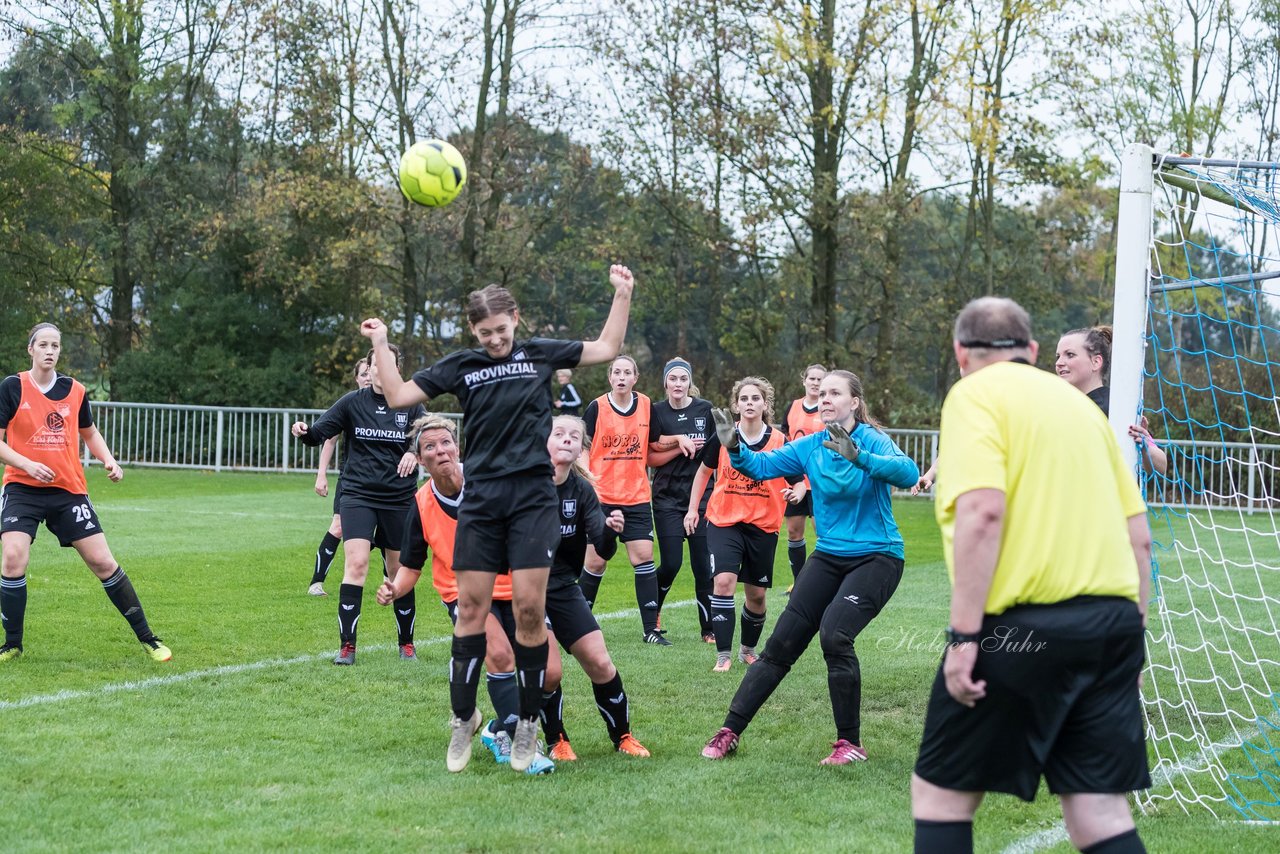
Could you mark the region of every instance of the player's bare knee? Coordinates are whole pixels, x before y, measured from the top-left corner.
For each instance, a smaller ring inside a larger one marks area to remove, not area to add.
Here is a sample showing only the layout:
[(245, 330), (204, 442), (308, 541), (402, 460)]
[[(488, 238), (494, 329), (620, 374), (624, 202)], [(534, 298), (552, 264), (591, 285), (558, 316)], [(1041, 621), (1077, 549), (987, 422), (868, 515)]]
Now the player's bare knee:
[(367, 560), (363, 562), (356, 561), (345, 563), (344, 566), (343, 583), (363, 586), (367, 578), (369, 566)]
[(737, 583), (737, 574), (726, 572), (716, 574), (713, 578), (713, 593), (717, 596), (729, 596), (734, 594), (734, 589)]
[(11, 543), (6, 541), (3, 546), (2, 559), (3, 563), (2, 574), (6, 577), (17, 577), (23, 574), (28, 566), (30, 550), (29, 545), (20, 545), (16, 543)]

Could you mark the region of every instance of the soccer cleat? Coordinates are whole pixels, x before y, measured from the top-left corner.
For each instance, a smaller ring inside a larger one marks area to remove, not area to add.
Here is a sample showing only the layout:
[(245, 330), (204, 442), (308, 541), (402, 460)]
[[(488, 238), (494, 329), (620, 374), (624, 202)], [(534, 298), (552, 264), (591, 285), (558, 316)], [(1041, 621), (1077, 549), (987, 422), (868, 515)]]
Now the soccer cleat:
[(537, 720), (521, 718), (517, 722), (512, 742), (510, 765), (515, 770), (523, 772), (530, 767), (537, 753), (538, 746), (537, 731)]
[(820, 765), (846, 765), (858, 761), (867, 761), (868, 757), (867, 752), (861, 746), (853, 744), (845, 739), (839, 739), (832, 745), (833, 749), (831, 754), (820, 761)]
[(715, 635), (711, 632), (706, 632), (702, 634), (702, 642), (706, 644), (715, 644)]
[(731, 663), (732, 659), (730, 653), (718, 653), (716, 663), (713, 668), (713, 672), (728, 672), (731, 668)]
[(341, 646), (339, 654), (333, 659), (333, 664), (338, 665), (354, 665), (356, 649), (354, 642), (343, 642)]
[(702, 756), (709, 759), (718, 760), (726, 758), (738, 749), (739, 735), (726, 727), (722, 727), (707, 743), (702, 751)]
[(413, 643), (399, 645), (399, 655), (402, 660), (406, 660), (417, 661), (416, 650)]
[(637, 741), (631, 733), (626, 733), (622, 737), (616, 748), (617, 752), (640, 758), (647, 758), (651, 756), (650, 751)]
[(6, 643), (0, 647), (0, 662), (6, 662), (16, 660), (22, 656), (23, 652), (23, 647), (15, 644)]
[(502, 765), (510, 762), (511, 741), (510, 736), (504, 729), (496, 729), (496, 720), (490, 720), (480, 732), (482, 744), (492, 752), (496, 763)]
[(141, 642), (152, 660), (161, 663), (170, 661), (172, 657), (172, 651), (157, 637), (153, 636), (152, 638)]
[(535, 752), (534, 756), (524, 773), (531, 776), (542, 775), (553, 773), (555, 769), (555, 765), (545, 754), (539, 745)]
[(473, 715), (466, 721), (456, 717), (451, 719), (451, 735), (446, 758), (446, 766), (449, 772), (460, 772), (466, 767), (470, 760), (472, 749), (472, 738), (481, 727), (482, 718), (478, 708), (473, 711)]
[(664, 635), (656, 631), (650, 631), (643, 636), (643, 642), (647, 644), (652, 644), (662, 646), (672, 646), (671, 641), (667, 640)]
[(576, 761), (577, 757), (571, 746), (569, 741), (565, 735), (561, 734), (556, 741), (551, 747), (549, 754), (551, 759), (558, 762), (565, 761)]
[(323, 597), (327, 596), (327, 592), (325, 590), (322, 582), (315, 582), (310, 585), (307, 592), (309, 596)]
[(739, 661), (749, 666), (755, 663), (759, 659), (753, 647), (741, 647), (738, 657)]

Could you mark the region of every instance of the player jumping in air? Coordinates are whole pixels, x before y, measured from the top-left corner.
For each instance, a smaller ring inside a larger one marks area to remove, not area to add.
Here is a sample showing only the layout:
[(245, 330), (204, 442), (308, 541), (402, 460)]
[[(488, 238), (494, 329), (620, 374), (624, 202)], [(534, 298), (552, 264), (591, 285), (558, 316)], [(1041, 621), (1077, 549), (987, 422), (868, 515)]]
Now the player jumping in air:
[[(516, 627), (515, 660), (520, 693), (519, 715), (512, 746), (511, 768), (523, 772), (536, 757), (538, 720), (549, 652), (545, 622), (545, 593), (551, 562), (559, 542), (557, 499), (545, 443), (551, 427), (552, 409), (548, 388), (553, 370), (609, 362), (618, 352), (625, 334), (634, 282), (630, 269), (614, 265), (609, 277), (615, 295), (600, 338), (589, 342), (515, 337), (520, 313), (508, 290), (493, 284), (470, 295), (467, 308), (468, 326), (481, 346), (451, 354), (404, 382), (389, 359), (378, 357), (376, 367), (390, 406), (405, 407), (451, 392), (461, 402), (468, 434), (464, 458), (468, 485), (459, 509), (454, 564), (459, 586), (458, 617), (453, 636), (450, 683), (453, 715), (446, 767), (460, 772), (470, 759), (472, 739), (483, 723), (476, 702), (480, 666), (486, 651), (485, 625), (496, 575), (511, 568)], [(369, 318), (360, 327), (378, 354), (388, 354), (385, 323)]]

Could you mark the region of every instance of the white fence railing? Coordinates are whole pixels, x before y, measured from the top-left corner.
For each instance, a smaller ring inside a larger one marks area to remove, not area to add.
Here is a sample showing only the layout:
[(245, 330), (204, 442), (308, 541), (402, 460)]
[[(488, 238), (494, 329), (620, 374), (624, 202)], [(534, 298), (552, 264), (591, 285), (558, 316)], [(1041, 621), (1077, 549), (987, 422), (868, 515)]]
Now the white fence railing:
[[(123, 465), (214, 470), (263, 471), (315, 471), (321, 448), (306, 446), (291, 435), (290, 426), (296, 421), (313, 421), (326, 410), (303, 408), (278, 409), (247, 407), (240, 408), (110, 402), (94, 402), (94, 419), (116, 458)], [(340, 467), (341, 442), (329, 467), (336, 472)], [(83, 452), (86, 464), (93, 462), (86, 447)], [(458, 414), (445, 415), (460, 421)]]
[[(305, 408), (218, 407), (108, 402), (93, 404), (97, 424), (117, 459), (125, 465), (196, 469), (254, 471), (315, 471), (320, 448), (308, 447), (292, 437), (289, 426), (296, 420), (313, 421), (324, 410)], [(1170, 477), (1147, 477), (1148, 500), (1153, 504), (1240, 509), (1248, 511), (1280, 508), (1280, 445), (1176, 441), (1160, 443), (1170, 454)], [(887, 434), (925, 471), (938, 457), (938, 430), (925, 429), (886, 429)], [(330, 466), (333, 472), (340, 468), (341, 445)], [(445, 413), (451, 417), (462, 427), (460, 414)], [(85, 464), (93, 462), (85, 448)]]

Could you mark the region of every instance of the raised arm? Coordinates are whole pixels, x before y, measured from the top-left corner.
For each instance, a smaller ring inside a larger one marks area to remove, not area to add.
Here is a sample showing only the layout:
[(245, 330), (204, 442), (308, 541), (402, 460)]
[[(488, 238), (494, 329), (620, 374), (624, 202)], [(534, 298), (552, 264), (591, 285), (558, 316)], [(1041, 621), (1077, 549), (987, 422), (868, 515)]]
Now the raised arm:
[(420, 403), (425, 403), (429, 398), (416, 383), (404, 380), (399, 373), (394, 355), (387, 345), (387, 327), (379, 318), (372, 318), (364, 321), (360, 328), (361, 334), (369, 338), (375, 353), (375, 367), (383, 394), (392, 408), (407, 408)]
[(585, 341), (579, 364), (583, 366), (606, 363), (615, 358), (621, 350), (627, 327), (634, 283), (632, 272), (626, 266), (614, 265), (610, 269), (609, 280), (615, 291), (609, 314), (599, 337), (592, 341)]

